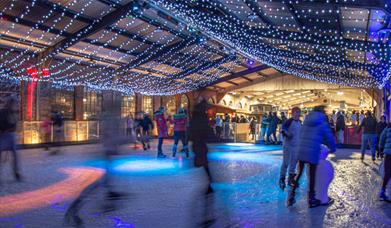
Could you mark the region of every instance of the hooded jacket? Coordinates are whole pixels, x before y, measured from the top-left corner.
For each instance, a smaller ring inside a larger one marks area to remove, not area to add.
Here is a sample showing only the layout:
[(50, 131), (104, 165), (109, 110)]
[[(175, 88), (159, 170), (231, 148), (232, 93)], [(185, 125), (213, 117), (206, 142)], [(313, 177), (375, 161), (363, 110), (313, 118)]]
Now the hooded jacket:
[(187, 116), (184, 114), (175, 114), (173, 118), (172, 122), (174, 125), (174, 131), (177, 132), (182, 132), (186, 131), (187, 121)]
[(158, 136), (159, 138), (163, 138), (168, 136), (167, 121), (165, 117), (164, 118), (164, 113), (159, 112), (155, 112), (154, 117), (154, 119), (156, 122), (158, 132)]
[(380, 149), (384, 151), (385, 154), (390, 155), (391, 155), (391, 128), (387, 128), (381, 133), (380, 138), (380, 140), (379, 145)]
[(335, 152), (336, 148), (335, 140), (333, 134), (327, 121), (326, 115), (320, 112), (312, 112), (308, 114), (301, 128), (300, 132), (300, 136), (298, 148), (298, 160), (311, 163), (312, 164), (318, 164), (319, 160), (320, 152), (321, 148), (321, 144), (325, 144), (329, 147), (331, 152)]

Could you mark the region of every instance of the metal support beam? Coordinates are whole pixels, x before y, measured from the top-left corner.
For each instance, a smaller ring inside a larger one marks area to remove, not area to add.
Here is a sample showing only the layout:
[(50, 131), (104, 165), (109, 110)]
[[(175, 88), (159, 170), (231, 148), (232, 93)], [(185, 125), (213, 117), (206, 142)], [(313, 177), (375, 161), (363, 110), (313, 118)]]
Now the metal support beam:
[(87, 26), (87, 28), (83, 28), (78, 31), (71, 36), (64, 39), (49, 48), (40, 54), (40, 59), (44, 59), (48, 57), (53, 56), (62, 51), (75, 44), (81, 40), (97, 32), (114, 23), (123, 17), (127, 15), (131, 8), (132, 1), (121, 8), (114, 11), (106, 15), (99, 20), (94, 23)]
[(262, 8), (257, 5), (256, 1), (252, 0), (245, 0), (245, 2), (249, 7), (258, 17), (261, 21), (269, 27), (275, 28), (274, 24), (273, 23), (266, 15), (262, 10)]
[(233, 56), (228, 56), (230, 57), (223, 57), (219, 59), (213, 61), (207, 62), (204, 64), (199, 65), (193, 68), (191, 68), (187, 70), (171, 77), (174, 79), (185, 78), (185, 77), (194, 73), (198, 73), (200, 71), (205, 71), (211, 68), (213, 68), (221, 65), (227, 62), (234, 60), (237, 57)]
[(179, 51), (188, 45), (191, 45), (195, 43), (195, 40), (186, 40), (179, 45), (176, 43), (169, 45), (162, 49), (159, 47), (151, 51), (151, 52), (155, 54), (149, 55), (149, 53), (144, 53), (137, 59), (118, 69), (118, 72), (123, 73), (131, 67), (134, 68), (139, 66), (150, 61), (152, 61), (158, 58), (165, 53), (170, 51), (173, 50), (174, 52)]
[(230, 80), (250, 74), (260, 71), (270, 68), (272, 68), (266, 65), (261, 65), (259, 66), (258, 66), (251, 68), (238, 72), (232, 74), (228, 76), (223, 77), (217, 80), (206, 86), (204, 87), (215, 85), (219, 83), (221, 83)]

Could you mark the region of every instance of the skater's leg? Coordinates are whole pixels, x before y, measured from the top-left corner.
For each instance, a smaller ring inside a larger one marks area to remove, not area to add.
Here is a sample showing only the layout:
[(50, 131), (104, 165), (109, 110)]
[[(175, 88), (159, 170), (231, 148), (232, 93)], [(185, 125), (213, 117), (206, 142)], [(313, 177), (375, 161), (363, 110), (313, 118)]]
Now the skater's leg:
[(377, 140), (376, 140), (377, 138), (375, 134), (373, 134), (372, 136), (371, 134), (370, 142), (370, 146), (372, 158), (372, 160), (375, 160), (376, 156), (376, 148)]
[(363, 161), (365, 154), (368, 141), (368, 135), (366, 134), (362, 134), (362, 138), (361, 149), (361, 158)]
[(389, 181), (391, 177), (391, 155), (387, 154), (384, 159), (384, 174), (382, 186), (382, 189), (385, 190)]
[(172, 150), (173, 154), (171, 155), (174, 157), (176, 156), (177, 148), (178, 143), (180, 138), (180, 132), (175, 131), (174, 134), (174, 142)]
[(285, 149), (283, 151), (283, 159), (282, 164), (280, 170), (280, 178), (284, 178), (285, 180), (286, 173), (288, 168), (289, 162), (289, 156), (290, 158), (289, 150)]

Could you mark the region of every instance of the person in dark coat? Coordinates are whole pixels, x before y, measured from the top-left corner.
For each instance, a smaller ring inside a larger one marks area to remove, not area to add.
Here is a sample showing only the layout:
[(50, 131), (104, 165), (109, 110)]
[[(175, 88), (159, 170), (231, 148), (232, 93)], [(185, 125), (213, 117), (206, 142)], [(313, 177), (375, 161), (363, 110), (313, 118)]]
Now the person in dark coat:
[(363, 162), (366, 151), (366, 148), (369, 142), (373, 162), (375, 162), (376, 158), (376, 149), (377, 145), (376, 138), (376, 130), (377, 122), (370, 111), (368, 111), (365, 118), (361, 121), (359, 128), (359, 132), (362, 128), (363, 130), (362, 138), (361, 151), (361, 159)]
[[(380, 139), (380, 135), (381, 135), (383, 131), (387, 126), (386, 116), (383, 115), (380, 117), (380, 121), (377, 123), (376, 128), (377, 141), (381, 140)], [(383, 158), (383, 154), (378, 145), (377, 147), (377, 158), (380, 159), (378, 158)]]
[(344, 137), (345, 123), (345, 119), (344, 115), (340, 112), (338, 112), (337, 115), (336, 128), (335, 126), (338, 142), (339, 146), (342, 147), (344, 143)]
[(270, 112), (269, 119), (269, 123), (267, 131), (267, 143), (270, 144), (271, 142), (270, 138), (272, 135), (274, 140), (273, 143), (277, 143), (277, 135), (276, 137), (277, 126), (280, 120), (279, 119), (277, 116), (277, 113), (274, 112), (272, 115)]
[(207, 154), (208, 154), (207, 137), (210, 133), (210, 128), (208, 124), (207, 107), (207, 103), (204, 99), (200, 103), (195, 106), (192, 115), (190, 122), (189, 131), (189, 139), (193, 142), (192, 147), (195, 156), (194, 159), (194, 163), (195, 167), (203, 167), (208, 177), (209, 182), (208, 187), (208, 192), (212, 192), (211, 184), (212, 180), (211, 174), (209, 168)]
[(315, 178), (317, 165), (320, 158), (321, 144), (328, 146), (331, 152), (336, 152), (336, 145), (334, 137), (327, 121), (327, 117), (325, 113), (325, 106), (316, 106), (313, 111), (308, 114), (301, 128), (298, 147), (298, 168), (296, 177), (295, 177), (293, 185), (290, 190), (287, 205), (290, 206), (295, 203), (295, 191), (298, 186), (298, 183), (304, 169), (304, 165), (308, 163), (309, 169), (309, 180), (308, 203), (310, 208), (315, 207), (320, 205), (320, 200), (316, 199), (315, 194)]
[(19, 158), (16, 149), (16, 137), (17, 137), (16, 133), (18, 118), (18, 100), (14, 97), (10, 97), (7, 101), (4, 109), (0, 110), (0, 164), (1, 162), (2, 154), (4, 154), (3, 150), (4, 151), (10, 151), (12, 155), (13, 159), (13, 169), (14, 175), (16, 180), (20, 181), (21, 177), (19, 167)]
[(384, 129), (382, 133), (381, 133), (379, 145), (380, 150), (385, 154), (384, 163), (384, 174), (382, 186), (381, 191), (379, 195), (380, 200), (388, 202), (391, 202), (390, 196), (386, 196), (386, 188), (391, 177), (391, 125), (389, 124), (388, 123), (388, 128)]

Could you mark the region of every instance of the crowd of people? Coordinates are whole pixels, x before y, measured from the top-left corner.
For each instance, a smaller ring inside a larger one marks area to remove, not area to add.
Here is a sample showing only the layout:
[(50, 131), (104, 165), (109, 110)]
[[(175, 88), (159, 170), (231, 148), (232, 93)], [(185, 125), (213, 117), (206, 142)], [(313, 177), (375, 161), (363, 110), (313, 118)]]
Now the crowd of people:
[[(327, 158), (328, 152), (335, 153), (338, 143), (342, 145), (346, 119), (343, 112), (334, 112), (331, 117), (326, 116), (325, 106), (317, 106), (310, 113), (305, 113), (303, 123), (301, 119), (301, 108), (293, 107), (289, 120), (283, 112), (278, 117), (276, 112), (261, 116), (261, 139), (268, 143), (274, 143), (283, 142), (283, 159), (280, 171), (279, 188), (284, 189), (289, 186), (287, 205), (291, 207), (296, 201), (296, 193), (305, 165), (309, 167), (309, 180), (308, 203), (310, 208), (322, 205), (330, 205), (334, 200), (327, 196), (321, 200), (317, 196), (318, 192), (316, 183), (320, 183), (318, 179), (327, 174), (324, 170), (319, 171), (319, 164)], [(202, 101), (196, 105), (191, 115), (185, 110), (180, 107), (175, 115), (166, 118), (164, 107), (160, 107), (153, 115), (153, 119), (146, 113), (138, 113), (134, 119), (130, 114), (126, 120), (126, 139), (133, 138), (135, 143), (140, 142), (145, 150), (151, 149), (150, 141), (155, 120), (158, 138), (157, 153), (158, 159), (167, 157), (163, 152), (163, 140), (168, 137), (168, 124), (173, 124), (174, 134), (174, 142), (172, 146), (172, 156), (175, 157), (177, 153), (179, 140), (182, 144), (182, 150), (189, 158), (189, 140), (192, 140), (192, 150), (194, 154), (194, 166), (203, 168), (209, 180), (206, 195), (214, 191), (211, 186), (212, 178), (209, 168), (207, 156), (208, 150), (207, 144), (211, 139), (210, 135), (214, 134), (207, 113), (207, 101)], [(391, 123), (387, 123), (387, 119), (383, 115), (378, 122), (369, 110), (362, 119), (359, 115), (356, 122), (357, 131), (362, 131), (361, 160), (364, 161), (366, 149), (369, 144), (373, 161), (384, 158), (384, 176), (379, 196), (380, 200), (390, 202), (390, 198), (386, 194), (387, 185), (391, 176)], [(15, 179), (22, 180), (16, 148), (16, 132), (18, 117), (18, 100), (11, 97), (7, 102), (5, 108), (0, 111), (0, 158), (3, 159), (3, 151), (10, 151), (13, 158), (13, 168)], [(121, 194), (112, 191), (109, 183), (112, 157), (118, 154), (118, 146), (124, 143), (120, 131), (122, 122), (119, 117), (107, 110), (102, 117), (102, 144), (105, 149), (104, 154), (107, 158), (106, 173), (103, 181), (108, 190), (108, 199), (121, 197)], [(255, 135), (257, 121), (254, 117), (250, 121), (243, 117), (235, 116), (231, 119), (227, 113), (224, 118), (217, 116), (215, 120), (216, 134), (219, 135), (224, 122), (229, 123), (234, 121), (249, 123), (250, 133)], [(76, 223), (80, 222), (77, 214), (84, 198), (92, 188), (99, 186), (95, 185), (83, 192), (71, 205), (67, 213), (66, 217)], [(50, 123), (59, 129), (63, 124), (63, 119), (60, 113), (53, 113)], [(277, 139), (276, 132), (280, 128), (281, 139)]]
[[(310, 208), (322, 205), (328, 205), (334, 201), (327, 196), (325, 200), (319, 200), (316, 195), (315, 184), (320, 179), (328, 177), (321, 177), (328, 174), (327, 169), (321, 172), (317, 172), (319, 162), (327, 157), (328, 151), (335, 152), (337, 147), (334, 133), (336, 133), (338, 143), (343, 143), (343, 132), (345, 128), (344, 112), (333, 113), (331, 119), (335, 119), (334, 123), (330, 121), (326, 114), (324, 106), (317, 106), (310, 113), (305, 115), (303, 123), (300, 120), (301, 112), (300, 108), (296, 107), (292, 109), (292, 117), (282, 123), (281, 133), (283, 136), (283, 160), (280, 174), (279, 185), (281, 189), (285, 189), (287, 183), (290, 187), (287, 202), (288, 207), (295, 203), (295, 196), (304, 167), (307, 164), (309, 168), (309, 180), (308, 203)], [(384, 164), (384, 168), (385, 172), (381, 189), (379, 196), (380, 200), (390, 202), (390, 198), (386, 194), (386, 187), (391, 175), (391, 124), (387, 124), (386, 117), (382, 116), (378, 122), (369, 110), (363, 118), (359, 118), (357, 128), (357, 132), (362, 131), (361, 160), (364, 161), (366, 148), (369, 143), (371, 150), (372, 159), (375, 163), (376, 158), (382, 159), (385, 153)], [(288, 181), (286, 181), (286, 176), (288, 170)], [(322, 187), (328, 188), (329, 183)], [(378, 152), (376, 157), (376, 149)]]

